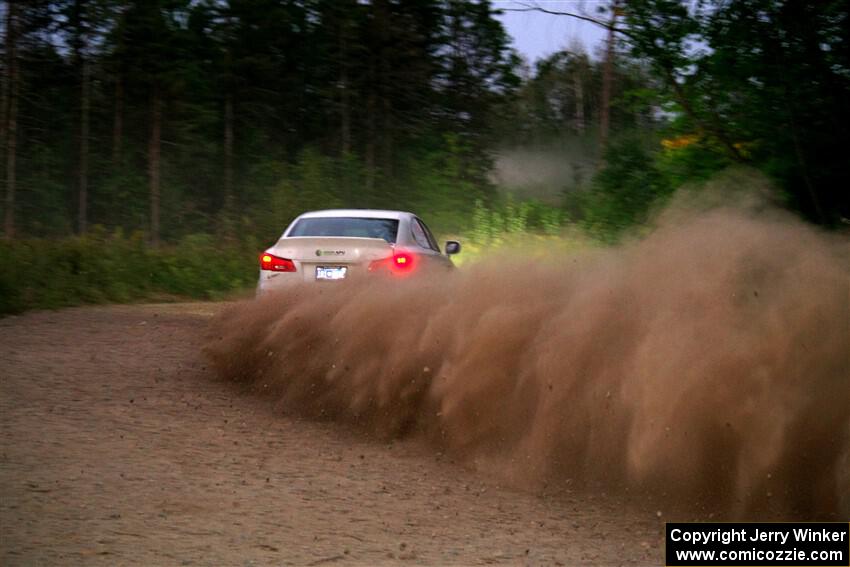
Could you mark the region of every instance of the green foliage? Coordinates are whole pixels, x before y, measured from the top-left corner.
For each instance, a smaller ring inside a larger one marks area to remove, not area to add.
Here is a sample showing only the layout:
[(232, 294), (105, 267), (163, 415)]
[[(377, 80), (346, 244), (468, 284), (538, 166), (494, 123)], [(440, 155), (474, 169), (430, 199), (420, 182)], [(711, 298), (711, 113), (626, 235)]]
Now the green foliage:
[[(256, 254), (264, 245), (249, 236), (237, 241), (223, 242), (208, 234), (190, 234), (171, 245), (157, 249), (149, 248), (140, 230), (126, 236), (121, 229), (109, 232), (101, 226), (95, 226), (87, 236), (58, 239), (38, 239), (0, 240), (0, 262), (5, 267), (0, 274), (0, 314), (17, 313), (28, 309), (64, 307), (83, 304), (188, 298), (215, 299), (250, 288), (256, 282)], [(474, 205), (472, 220), (450, 234), (442, 227), (439, 232), (461, 238), (464, 242), (463, 262), (474, 260), (484, 251), (500, 247), (531, 243), (562, 246), (560, 235), (564, 229), (564, 217), (559, 209), (536, 202), (499, 201), (488, 207), (480, 198)], [(300, 176), (293, 182), (311, 184), (333, 169), (331, 165), (308, 154), (301, 165), (293, 168)], [(453, 214), (423, 214), (435, 227), (459, 226)], [(282, 231), (288, 221), (281, 218), (274, 231), (274, 239)]]
[(512, 197), (488, 207), (480, 200), (476, 201), (471, 217), (471, 225), (463, 235), (473, 244), (486, 247), (500, 244), (517, 236), (538, 235), (556, 236), (561, 233), (565, 226), (565, 216), (560, 209), (534, 201), (515, 202)]
[(494, 255), (500, 256), (516, 254), (525, 260), (537, 257), (542, 259), (551, 258), (552, 252), (557, 251), (563, 254), (573, 254), (597, 244), (568, 222), (562, 210), (534, 201), (516, 202), (509, 198), (489, 205), (480, 200), (476, 201), (468, 229), (452, 236), (463, 240), (463, 252), (452, 259), (457, 266), (466, 265)]
[(36, 308), (54, 308), (89, 303), (120, 302), (174, 298), (212, 299), (247, 288), (256, 281), (256, 244), (252, 242), (225, 245), (208, 235), (189, 235), (175, 245), (156, 250), (147, 247), (140, 232), (125, 237), (120, 230), (110, 234), (97, 226), (90, 235), (56, 240), (30, 239), (0, 242), (0, 262), (3, 266), (0, 276), (0, 314), (13, 313)]
[(677, 112), (690, 123), (690, 131), (701, 136), (703, 143), (690, 149), (691, 165), (697, 165), (697, 178), (720, 164), (712, 153), (721, 154), (725, 160), (755, 165), (774, 178), (787, 195), (790, 207), (817, 222), (830, 225), (850, 216), (850, 194), (845, 189), (850, 178), (846, 149), (850, 143), (850, 129), (836, 126), (850, 123), (850, 52), (847, 48), (850, 32), (848, 3), (780, 0), (743, 0), (689, 4), (672, 0), (630, 0), (625, 11), (626, 40), (635, 55), (648, 61), (663, 84), (665, 93), (676, 106)]
[[(590, 58), (581, 44), (575, 44), (536, 62), (534, 72), (521, 86), (516, 95), (516, 102), (501, 118), (499, 125), (504, 139), (509, 147), (536, 147), (561, 143), (574, 137), (594, 139), (602, 111), (601, 92), (605, 61)], [(612, 88), (609, 118), (612, 130), (632, 129), (639, 126), (650, 127), (658, 121), (654, 113), (658, 97), (653, 79), (642, 62), (619, 53), (612, 64)]]
[[(601, 160), (598, 142), (604, 64), (575, 44), (542, 60), (519, 81), (520, 63), (488, 0), (358, 1), (246, 0), (242, 1), (136, 0), (58, 0), (16, 3), (17, 34), (5, 34), (5, 53), (15, 37), (18, 75), (6, 85), (9, 96), (17, 92), (17, 188), (14, 209), (17, 233), (40, 238), (0, 243), (0, 312), (100, 301), (128, 301), (164, 294), (208, 298), (254, 282), (254, 255), (303, 210), (337, 207), (408, 209), (421, 214), (438, 233), (468, 238), (467, 252), (532, 238), (553, 238), (576, 224), (600, 241), (613, 242), (630, 229), (642, 226), (679, 186), (697, 186), (731, 164), (745, 162), (772, 176), (790, 208), (827, 225), (850, 216), (848, 170), (850, 73), (847, 2), (760, 0), (686, 3), (676, 0), (635, 0), (621, 4), (617, 27), (622, 32), (612, 67), (609, 146)], [(514, 148), (520, 174), (541, 199), (565, 194), (563, 208), (502, 196), (523, 186), (494, 187), (493, 153), (500, 148)], [(158, 142), (162, 249), (147, 250), (153, 141)], [(522, 156), (536, 157), (538, 147), (564, 168), (542, 182)], [(78, 190), (86, 182), (88, 223), (104, 226), (80, 238), (67, 238), (77, 228)], [(80, 140), (83, 108), (88, 108), (89, 152), (82, 160)], [(153, 139), (152, 110), (161, 106), (161, 137)], [(0, 178), (6, 178), (7, 159), (1, 159)]]
[(718, 172), (730, 166), (734, 163), (721, 149), (703, 140), (698, 140), (693, 143), (681, 148), (672, 148), (662, 149), (655, 154), (655, 165), (665, 178), (671, 187), (679, 187), (687, 183), (705, 181)]
[(664, 176), (656, 165), (652, 152), (647, 148), (645, 140), (633, 135), (628, 135), (612, 142), (606, 154), (605, 164), (593, 179), (591, 189), (581, 196), (582, 225), (593, 236), (607, 242), (615, 241), (626, 229), (647, 222), (651, 208), (670, 195), (673, 188), (668, 177)]
[[(176, 0), (57, 0), (53, 2), (16, 3), (18, 63), (18, 157), (15, 220), (18, 235), (63, 237), (77, 229), (78, 189), (86, 185), (88, 223), (132, 231), (151, 227), (151, 166), (160, 173), (160, 230), (163, 241), (176, 242), (187, 234), (242, 231), (264, 240), (304, 209), (347, 206), (399, 208), (422, 204), (448, 218), (450, 210), (462, 209), (450, 223), (456, 225), (477, 197), (486, 196), (493, 116), (507, 105), (517, 84), (517, 57), (489, 2), (429, 0), (419, 2), (259, 0), (223, 2)], [(90, 109), (86, 176), (81, 175), (80, 135), (84, 105)], [(160, 107), (159, 157), (155, 165), (152, 160), (154, 109)], [(88, 74), (88, 90), (81, 88), (84, 67)]]
[(491, 198), (492, 188), (484, 179), (486, 173), (480, 170), (481, 163), (472, 146), (460, 136), (447, 133), (440, 142), (420, 151), (412, 152), (406, 157), (404, 164), (405, 172), (402, 179), (402, 185), (393, 187), (391, 193), (392, 199), (396, 204), (392, 208), (405, 207), (415, 211), (431, 220), (432, 228), (440, 232), (456, 232), (466, 229), (475, 200)]

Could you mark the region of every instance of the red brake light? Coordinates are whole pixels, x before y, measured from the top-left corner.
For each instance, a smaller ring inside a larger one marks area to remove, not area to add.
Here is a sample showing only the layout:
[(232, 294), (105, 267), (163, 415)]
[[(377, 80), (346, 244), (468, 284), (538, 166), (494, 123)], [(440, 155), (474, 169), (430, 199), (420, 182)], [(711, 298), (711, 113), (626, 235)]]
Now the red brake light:
[(396, 270), (403, 271), (408, 271), (413, 268), (414, 260), (412, 255), (407, 253), (401, 253), (395, 254), (392, 258), (392, 262), (393, 266)]
[(402, 275), (412, 272), (416, 263), (414, 255), (406, 252), (399, 252), (390, 257), (374, 261), (369, 266), (369, 271), (372, 272), (383, 269), (387, 270), (394, 275)]
[(261, 253), (259, 259), (261, 269), (276, 272), (296, 272), (296, 268), (292, 260), (278, 257), (267, 253)]

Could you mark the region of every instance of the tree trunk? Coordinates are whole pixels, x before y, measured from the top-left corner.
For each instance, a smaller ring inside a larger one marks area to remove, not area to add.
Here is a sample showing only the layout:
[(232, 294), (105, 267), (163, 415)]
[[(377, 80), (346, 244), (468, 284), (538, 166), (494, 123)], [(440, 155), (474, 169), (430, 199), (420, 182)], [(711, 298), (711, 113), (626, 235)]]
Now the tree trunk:
[(820, 202), (817, 191), (812, 181), (802, 145), (799, 138), (799, 129), (794, 106), (794, 97), (789, 86), (786, 81), (783, 85), (785, 104), (789, 120), (789, 124), (799, 172), (806, 187), (817, 221), (822, 224), (827, 224), (827, 219)]
[(586, 128), (584, 108), (584, 95), (583, 74), (579, 71), (578, 64), (573, 74), (574, 78), (575, 104), (575, 122), (576, 130), (579, 135), (583, 134)]
[(80, 146), (78, 188), (78, 229), (80, 234), (84, 234), (87, 230), (88, 173), (89, 147), (90, 112), (89, 75), (89, 63), (83, 59), (81, 73), (80, 136), (79, 142)]
[(151, 130), (149, 144), (149, 181), (150, 203), (150, 242), (153, 247), (158, 247), (160, 239), (160, 159), (162, 102), (158, 84), (153, 89), (151, 97)]
[[(4, 66), (3, 71), (0, 75), (0, 80), (2, 80), (2, 86), (0, 86), (0, 151), (4, 157), (5, 155), (8, 109), (10, 84), (9, 75), (9, 68), (8, 61), (4, 61)], [(6, 22), (6, 39), (9, 35), (8, 22)], [(4, 46), (8, 54), (9, 46), (8, 41)], [(7, 9), (7, 17), (11, 11)]]
[(367, 190), (371, 198), (374, 192), (376, 174), (375, 169), (376, 165), (375, 154), (376, 120), (376, 103), (375, 86), (374, 81), (370, 81), (370, 91), (367, 104), (367, 138), (365, 156), (367, 180), (366, 180)]
[(119, 74), (116, 79), (114, 96), (115, 100), (113, 123), (112, 158), (113, 166), (117, 167), (121, 164), (122, 160), (123, 128), (123, 107), (124, 97), (122, 76)]
[(353, 202), (351, 172), (349, 167), (351, 151), (351, 123), (350, 92), (348, 70), (348, 49), (346, 16), (342, 15), (339, 25), (339, 56), (340, 74), (339, 78), (340, 88), (340, 154), (342, 165), (340, 180), (346, 201), (349, 205)]
[(350, 96), (348, 80), (348, 71), (347, 58), (348, 50), (345, 25), (344, 20), (340, 22), (339, 31), (339, 45), (340, 75), (340, 129), (341, 141), (340, 146), (341, 154), (343, 158), (347, 157), (351, 151), (351, 127)]
[(77, 176), (77, 226), (78, 234), (84, 234), (87, 229), (88, 160), (89, 116), (89, 69), (85, 51), (86, 47), (85, 14), (84, 0), (75, 0), (69, 18), (73, 33), (71, 40), (71, 46), (73, 50), (73, 62), (76, 73), (79, 79), (79, 124), (77, 144), (78, 153)]
[(382, 169), (385, 175), (384, 179), (392, 180), (393, 170), (394, 135), (393, 134), (393, 114), (391, 102), (388, 96), (383, 97), (383, 120)]
[(385, 180), (392, 176), (393, 130), (391, 90), (392, 74), (389, 59), (389, 30), (390, 23), (389, 6), (387, 0), (377, 0), (375, 4), (376, 13), (375, 17), (379, 33), (379, 39), (380, 45), (378, 61), (378, 87), (380, 95), (380, 111), (382, 115), (381, 132), (380, 156), (381, 170)]
[(618, 3), (614, 2), (611, 7), (611, 18), (608, 27), (608, 34), (606, 42), (606, 54), (603, 71), (600, 123), (600, 137), (599, 141), (601, 154), (604, 156), (608, 141), (610, 121), (610, 103), (612, 83), (615, 36), (615, 28), (616, 20), (619, 8)]
[(231, 221), (234, 213), (233, 176), (233, 101), (232, 94), (228, 92), (225, 98), (224, 119), (224, 211), (225, 231), (227, 237), (232, 237), (232, 230)]
[(6, 181), (4, 227), (5, 237), (12, 239), (15, 235), (15, 214), (16, 166), (17, 118), (17, 101), (19, 90), (19, 83), (16, 48), (17, 34), (17, 0), (13, 0), (7, 4), (6, 43), (8, 78), (9, 85), (8, 108), (6, 116)]
[[(341, 99), (341, 156), (348, 156), (351, 152), (351, 129), (350, 106), (350, 97), (346, 83), (343, 82), (343, 90)], [(343, 80), (345, 82), (347, 78), (343, 75)]]

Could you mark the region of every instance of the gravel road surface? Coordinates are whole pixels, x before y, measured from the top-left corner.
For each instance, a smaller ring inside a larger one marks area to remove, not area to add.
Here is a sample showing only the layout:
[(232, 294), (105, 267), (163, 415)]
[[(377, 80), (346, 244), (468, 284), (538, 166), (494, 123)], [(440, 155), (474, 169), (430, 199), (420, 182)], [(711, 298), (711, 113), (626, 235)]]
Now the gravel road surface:
[(0, 565), (478, 565), (602, 565), (663, 564), (663, 524), (654, 511), (640, 513), (600, 494), (532, 494), (510, 489), (465, 468), (416, 439), (390, 443), (375, 441), (337, 425), (304, 421), (278, 413), (270, 403), (217, 380), (207, 368), (200, 351), (207, 322), (221, 304), (185, 304), (89, 307), (0, 318)]

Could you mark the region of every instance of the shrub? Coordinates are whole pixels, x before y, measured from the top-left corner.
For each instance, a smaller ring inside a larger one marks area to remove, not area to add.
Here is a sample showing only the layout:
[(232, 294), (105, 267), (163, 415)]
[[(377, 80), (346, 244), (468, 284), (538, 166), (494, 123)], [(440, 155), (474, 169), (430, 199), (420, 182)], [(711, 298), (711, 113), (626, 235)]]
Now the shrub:
[(59, 239), (31, 239), (0, 242), (0, 262), (4, 266), (0, 276), (0, 313), (13, 313), (35, 308), (54, 308), (82, 304), (137, 301), (171, 297), (211, 299), (246, 288), (254, 283), (256, 275), (256, 248), (253, 242), (223, 244), (210, 234), (188, 235), (177, 244), (154, 250), (147, 247), (140, 233), (125, 237), (120, 231), (110, 234), (96, 227), (88, 236)]

